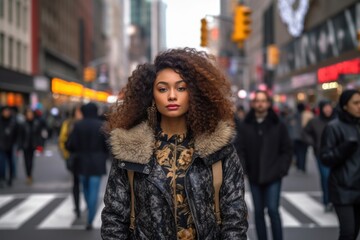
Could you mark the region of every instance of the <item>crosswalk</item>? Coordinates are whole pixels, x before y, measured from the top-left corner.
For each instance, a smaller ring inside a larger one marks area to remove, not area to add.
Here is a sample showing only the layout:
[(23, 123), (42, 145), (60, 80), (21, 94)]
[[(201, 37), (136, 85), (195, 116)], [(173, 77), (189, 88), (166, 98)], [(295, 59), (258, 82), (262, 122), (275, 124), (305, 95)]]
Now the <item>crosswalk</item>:
[[(0, 195), (0, 230), (13, 230), (20, 229), (22, 226), (31, 224), (32, 220), (34, 223), (34, 228), (39, 230), (62, 229), (76, 230), (77, 229), (84, 229), (84, 220), (81, 224), (75, 218), (73, 210), (73, 202), (71, 194), (53, 193), (39, 194), (8, 194)], [(281, 198), (281, 203), (280, 212), (284, 228), (312, 228), (317, 227), (321, 228), (330, 227), (338, 227), (337, 219), (334, 213), (325, 213), (322, 205), (319, 201), (320, 192), (283, 192)], [(250, 227), (254, 227), (253, 222), (253, 212), (254, 208), (252, 203), (251, 194), (246, 193), (245, 198), (249, 212), (249, 221)], [(99, 200), (99, 205), (94, 222), (94, 228), (98, 230), (101, 226), (101, 210), (103, 207), (103, 202)], [(83, 215), (86, 213), (84, 200), (81, 198), (81, 203)], [(41, 216), (41, 220), (33, 221), (37, 216)], [(269, 219), (266, 220), (269, 224)]]

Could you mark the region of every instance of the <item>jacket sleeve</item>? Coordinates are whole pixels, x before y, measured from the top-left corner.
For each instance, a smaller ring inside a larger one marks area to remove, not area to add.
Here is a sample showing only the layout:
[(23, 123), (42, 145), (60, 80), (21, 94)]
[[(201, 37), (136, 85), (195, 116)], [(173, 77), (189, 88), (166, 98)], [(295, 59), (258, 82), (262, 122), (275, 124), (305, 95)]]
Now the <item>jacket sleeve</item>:
[[(335, 166), (340, 165), (348, 158), (353, 154), (357, 147), (357, 139), (349, 139), (347, 140), (343, 139), (339, 139), (334, 128), (334, 127), (327, 125), (324, 130), (321, 139), (321, 148), (320, 159), (324, 165), (331, 167)], [(337, 142), (341, 141), (341, 143)]]
[(64, 159), (68, 159), (69, 157), (69, 153), (66, 148), (65, 145), (66, 142), (68, 138), (68, 130), (69, 120), (65, 120), (62, 125), (60, 131), (59, 135), (58, 140), (59, 149), (61, 154)]
[(223, 182), (220, 191), (220, 207), (222, 223), (221, 228), (221, 239), (242, 239), (247, 240), (248, 219), (248, 213), (246, 204), (245, 199), (245, 191), (244, 176), (242, 167), (239, 159), (235, 149), (232, 145), (229, 145), (226, 150), (227, 152), (226, 157), (223, 161)]
[(119, 164), (119, 160), (113, 158), (112, 166), (109, 175), (104, 197), (104, 202), (105, 206), (102, 211), (101, 216), (102, 219), (101, 234), (102, 239), (107, 240), (130, 239), (130, 232), (129, 228), (130, 224), (130, 190), (129, 183), (126, 171), (118, 166)]
[(280, 140), (279, 147), (279, 162), (281, 162), (282, 173), (284, 176), (287, 175), (291, 164), (293, 153), (293, 149), (292, 142), (289, 136), (288, 131), (285, 124), (281, 123), (280, 124), (280, 137), (279, 142)]
[(311, 119), (306, 125), (303, 130), (302, 133), (302, 140), (309, 145), (312, 145), (310, 146), (314, 147), (316, 146), (315, 142), (314, 133), (314, 119)]

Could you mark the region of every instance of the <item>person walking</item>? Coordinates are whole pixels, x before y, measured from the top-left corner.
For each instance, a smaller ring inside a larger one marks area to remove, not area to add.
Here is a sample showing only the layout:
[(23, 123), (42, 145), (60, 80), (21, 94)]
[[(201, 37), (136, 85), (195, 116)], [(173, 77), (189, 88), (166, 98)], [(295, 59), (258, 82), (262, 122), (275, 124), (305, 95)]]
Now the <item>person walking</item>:
[(287, 175), (291, 163), (292, 155), (292, 145), (288, 134), (286, 125), (283, 123), (272, 109), (270, 97), (266, 91), (256, 91), (253, 102), (252, 108), (246, 116), (239, 129), (240, 139), (239, 154), (245, 165), (245, 171), (248, 177), (254, 205), (255, 222), (257, 237), (262, 240), (268, 240), (264, 212), (266, 207), (271, 222), (272, 236), (272, 240), (279, 240), (283, 239), (282, 225), (279, 210), (281, 186), (283, 177)]
[(21, 127), (19, 135), (19, 147), (23, 152), (24, 157), (26, 174), (27, 178), (26, 182), (30, 185), (33, 183), (33, 176), (32, 176), (34, 161), (34, 154), (36, 149), (43, 149), (43, 145), (44, 143), (42, 133), (44, 131), (43, 126), (39, 119), (35, 118), (35, 112), (30, 108), (25, 108), (25, 121)]
[[(106, 129), (110, 136), (109, 143), (114, 157), (104, 197), (105, 206), (102, 212), (101, 237), (105, 239), (247, 239), (247, 209), (244, 197), (244, 181), (242, 167), (231, 141), (234, 134), (233, 109), (229, 94), (231, 92), (229, 83), (215, 64), (213, 57), (204, 52), (189, 48), (171, 49), (159, 54), (155, 59), (154, 64), (140, 64), (132, 74), (125, 89), (125, 96), (122, 104), (116, 104), (110, 112)], [(214, 164), (221, 167), (222, 181), (218, 198), (213, 185), (213, 178), (217, 178), (212, 171)], [(215, 209), (219, 200), (220, 213)], [(134, 216), (131, 210), (134, 206)]]
[(17, 140), (18, 130), (18, 126), (15, 117), (12, 116), (12, 111), (10, 107), (6, 106), (1, 108), (0, 125), (0, 184), (1, 188), (4, 185), (6, 177), (6, 169), (8, 169), (8, 178), (6, 182), (8, 186), (12, 186), (12, 182), (14, 177), (13, 151)]
[(93, 227), (92, 224), (96, 213), (101, 180), (102, 175), (106, 174), (106, 161), (108, 157), (108, 151), (105, 136), (102, 131), (103, 122), (98, 118), (98, 106), (94, 103), (91, 102), (80, 107), (83, 119), (76, 122), (72, 130), (66, 143), (66, 148), (70, 151), (70, 155), (75, 154), (74, 162), (74, 166), (79, 176), (88, 212), (87, 219), (86, 229), (90, 231)]
[(339, 240), (355, 240), (359, 234), (360, 224), (360, 91), (352, 89), (350, 90), (345, 90), (340, 96), (338, 104), (338, 118), (332, 120), (325, 128), (321, 140), (321, 152), (320, 158), (323, 164), (330, 167), (329, 190), (330, 201), (333, 203), (340, 227)]
[(320, 177), (320, 180), (323, 197), (322, 199), (324, 206), (325, 212), (330, 212), (334, 208), (329, 200), (328, 181), (330, 171), (329, 167), (325, 166), (320, 160), (320, 156), (321, 136), (324, 129), (328, 122), (335, 118), (335, 113), (332, 106), (330, 101), (323, 100), (318, 103), (319, 109), (319, 115), (310, 120), (304, 129), (303, 134), (303, 138), (305, 142), (313, 147), (314, 152), (317, 164)]
[(82, 106), (75, 106), (72, 110), (70, 117), (63, 122), (61, 128), (59, 136), (58, 141), (60, 152), (66, 163), (66, 167), (71, 173), (73, 177), (73, 185), (72, 190), (74, 202), (75, 209), (74, 210), (77, 218), (80, 218), (81, 214), (80, 207), (80, 182), (79, 177), (78, 170), (79, 169), (75, 168), (76, 154), (71, 155), (69, 151), (66, 148), (66, 143), (69, 138), (69, 136), (72, 131), (74, 127), (75, 122), (82, 119), (82, 114), (80, 108)]

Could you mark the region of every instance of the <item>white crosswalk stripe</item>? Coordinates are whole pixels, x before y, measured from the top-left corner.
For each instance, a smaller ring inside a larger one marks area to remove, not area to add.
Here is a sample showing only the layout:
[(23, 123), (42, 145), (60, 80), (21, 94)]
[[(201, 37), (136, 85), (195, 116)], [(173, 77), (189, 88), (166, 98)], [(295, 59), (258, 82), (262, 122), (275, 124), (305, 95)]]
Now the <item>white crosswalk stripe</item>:
[(30, 196), (24, 201), (13, 209), (0, 218), (0, 229), (16, 229), (18, 228), (27, 221), (45, 206), (51, 201), (55, 198), (55, 194), (35, 194)]
[[(82, 223), (76, 223), (73, 207), (73, 200), (71, 194), (57, 194), (12, 194), (0, 195), (0, 222), (0, 230), (11, 229), (18, 229), (28, 222), (31, 226), (31, 219), (39, 213), (43, 209), (56, 199), (60, 199), (57, 204), (53, 203), (51, 208), (43, 219), (40, 220), (34, 228), (41, 230), (48, 229), (84, 229), (84, 225), (86, 221), (86, 213), (84, 200), (81, 195), (81, 204), (83, 219)], [(325, 213), (322, 205), (314, 196), (319, 195), (318, 193), (296, 192), (283, 192), (281, 197), (289, 203), (292, 207), (287, 209), (283, 206), (280, 206), (280, 212), (284, 228), (290, 228), (319, 227), (338, 227), (337, 219), (334, 213)], [(245, 197), (249, 213), (249, 221), (250, 225), (254, 225), (253, 214), (254, 209), (251, 194), (252, 193), (246, 192)], [(100, 200), (96, 215), (93, 224), (94, 228), (98, 230), (101, 226), (101, 212), (104, 206), (103, 201)], [(301, 222), (299, 215), (299, 212), (311, 220), (311, 224)], [(9, 204), (16, 200), (17, 204)], [(267, 223), (269, 226), (269, 220), (267, 216)], [(294, 211), (296, 208), (298, 211)]]

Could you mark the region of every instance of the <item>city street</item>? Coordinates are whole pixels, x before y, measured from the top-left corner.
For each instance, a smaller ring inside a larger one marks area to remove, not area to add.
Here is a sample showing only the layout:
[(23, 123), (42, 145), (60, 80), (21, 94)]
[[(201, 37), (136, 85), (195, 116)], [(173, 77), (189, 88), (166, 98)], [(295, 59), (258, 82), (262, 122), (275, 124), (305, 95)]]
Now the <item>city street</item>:
[[(18, 162), (18, 173), (13, 187), (0, 189), (0, 233), (1, 239), (24, 239), (30, 236), (35, 239), (50, 239), (54, 240), (61, 239), (100, 239), (100, 230), (101, 220), (99, 215), (102, 208), (102, 197), (106, 181), (104, 176), (102, 184), (101, 199), (94, 225), (95, 229), (91, 231), (84, 230), (86, 213), (84, 209), (85, 205), (82, 201), (83, 212), (81, 219), (76, 220), (72, 207), (72, 200), (70, 192), (71, 186), (71, 175), (66, 171), (64, 163), (58, 152), (56, 144), (52, 143), (47, 145), (44, 153), (36, 158), (34, 173), (34, 182), (32, 186), (26, 186), (21, 156)], [(308, 154), (308, 173), (304, 174), (299, 173), (292, 167), (289, 176), (284, 179), (281, 203), (281, 212), (284, 228), (285, 239), (297, 240), (304, 239), (310, 240), (325, 239), (337, 239), (337, 220), (334, 213), (325, 213), (320, 201), (321, 197), (317, 172), (313, 159), (311, 150)], [(247, 191), (246, 199), (249, 210), (249, 221), (250, 227), (248, 233), (249, 239), (256, 239), (253, 218), (251, 195)]]

